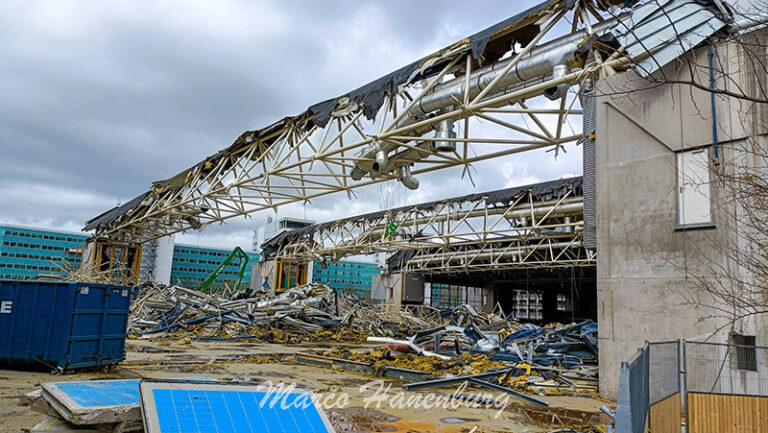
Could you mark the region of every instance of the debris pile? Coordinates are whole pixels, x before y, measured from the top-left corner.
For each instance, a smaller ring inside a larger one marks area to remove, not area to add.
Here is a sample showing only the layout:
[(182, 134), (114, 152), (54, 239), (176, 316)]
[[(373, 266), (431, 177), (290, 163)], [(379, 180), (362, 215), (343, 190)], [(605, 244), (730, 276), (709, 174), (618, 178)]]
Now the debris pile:
[[(439, 313), (445, 321), (443, 325), (418, 331), (406, 339), (396, 340), (390, 338), (368, 337), (369, 342), (388, 343), (388, 348), (365, 354), (327, 353), (331, 357), (338, 357), (366, 362), (435, 373), (451, 379), (448, 384), (456, 384), (455, 378), (469, 381), (476, 385), (516, 394), (560, 395), (595, 394), (598, 386), (597, 347), (597, 324), (590, 320), (568, 325), (552, 324), (543, 327), (533, 324), (520, 324), (501, 314), (488, 314), (478, 312), (468, 304), (456, 308), (443, 310)], [(460, 360), (486, 354), (489, 362), (481, 366), (479, 362), (472, 368), (466, 368)], [(489, 371), (497, 371), (486, 382), (472, 376)], [(445, 363), (449, 365), (455, 362), (458, 366), (450, 371), (440, 371), (439, 366)], [(413, 353), (406, 358), (388, 351)], [(438, 380), (429, 384), (437, 387), (446, 384)]]
[(362, 342), (369, 334), (403, 338), (417, 330), (436, 326), (440, 320), (439, 311), (430, 307), (393, 310), (390, 306), (367, 303), (352, 295), (337, 292), (323, 284), (311, 284), (289, 290), (277, 295), (249, 290), (232, 295), (210, 294), (177, 286), (147, 284), (139, 287), (139, 293), (131, 308), (129, 324), (129, 335), (134, 338), (144, 335), (174, 334), (174, 339), (179, 339), (178, 333), (188, 335), (193, 340), (255, 340), (278, 343), (294, 343), (305, 341)]
[(367, 341), (389, 343), (391, 348), (404, 351), (411, 350), (419, 354), (436, 356), (459, 355), (466, 352), (487, 354), (495, 360), (517, 363), (523, 362), (543, 366), (556, 366), (570, 369), (596, 366), (598, 353), (597, 324), (590, 320), (568, 325), (552, 324), (543, 327), (529, 323), (522, 324), (498, 314), (479, 313), (468, 304), (452, 309), (441, 310), (440, 314), (445, 320), (444, 324), (436, 327), (420, 330), (400, 341), (386, 338), (369, 337)]
[(422, 356), (411, 353), (396, 352), (383, 347), (376, 350), (355, 352), (345, 348), (337, 348), (324, 354), (325, 356), (372, 364), (377, 371), (383, 366), (388, 366), (411, 369), (437, 375), (460, 375), (481, 373), (489, 370), (509, 367), (506, 363), (495, 361), (483, 354), (473, 354), (467, 353), (447, 359), (431, 356)]
[(144, 285), (139, 288), (139, 294), (132, 306), (129, 327), (131, 336), (166, 337), (175, 341), (251, 340), (271, 343), (294, 344), (306, 342), (379, 343), (379, 349), (356, 351), (336, 348), (325, 353), (323, 359), (304, 358), (306, 362), (337, 366), (343, 361), (372, 374), (406, 378), (411, 381), (422, 381), (426, 378), (469, 376), (490, 371), (497, 371), (490, 385), (519, 393), (545, 395), (593, 393), (597, 391), (597, 325), (590, 320), (568, 325), (552, 324), (545, 326), (518, 323), (499, 309), (492, 313), (479, 312), (469, 304), (442, 310), (425, 306), (396, 306), (370, 303), (348, 294), (340, 293), (322, 284), (308, 284), (276, 295), (248, 290), (231, 295), (209, 294), (177, 286)]

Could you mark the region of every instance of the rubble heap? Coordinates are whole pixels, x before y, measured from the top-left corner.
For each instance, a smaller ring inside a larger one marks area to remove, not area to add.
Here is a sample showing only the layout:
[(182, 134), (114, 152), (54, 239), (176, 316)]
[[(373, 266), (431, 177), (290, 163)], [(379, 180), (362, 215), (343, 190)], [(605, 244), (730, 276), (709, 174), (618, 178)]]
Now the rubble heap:
[(442, 320), (437, 309), (426, 307), (402, 309), (369, 303), (351, 295), (337, 292), (323, 284), (311, 284), (295, 288), (276, 295), (248, 290), (229, 295), (209, 294), (179, 286), (168, 286), (149, 284), (139, 287), (137, 296), (131, 307), (129, 323), (129, 336), (134, 337), (164, 333), (184, 333), (198, 340), (256, 339), (262, 341), (281, 343), (297, 342), (309, 339), (321, 341), (363, 341), (369, 335), (403, 338), (419, 330), (437, 326)]

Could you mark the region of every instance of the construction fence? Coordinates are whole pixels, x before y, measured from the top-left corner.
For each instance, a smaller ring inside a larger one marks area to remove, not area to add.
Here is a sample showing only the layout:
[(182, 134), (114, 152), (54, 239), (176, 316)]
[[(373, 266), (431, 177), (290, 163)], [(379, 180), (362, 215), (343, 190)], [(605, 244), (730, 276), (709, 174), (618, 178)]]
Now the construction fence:
[(737, 433), (768, 433), (768, 348), (754, 345), (706, 343), (679, 340), (669, 342), (647, 343), (629, 360), (622, 364), (615, 422), (617, 433)]

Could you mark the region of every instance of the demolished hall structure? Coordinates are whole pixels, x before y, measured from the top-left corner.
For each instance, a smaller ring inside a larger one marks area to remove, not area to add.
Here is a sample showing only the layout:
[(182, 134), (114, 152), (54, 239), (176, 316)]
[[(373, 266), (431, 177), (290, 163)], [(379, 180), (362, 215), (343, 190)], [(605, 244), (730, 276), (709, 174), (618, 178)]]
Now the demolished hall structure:
[[(566, 144), (579, 143), (584, 163), (582, 179), (553, 181), (551, 191), (570, 183), (580, 214), (537, 209), (540, 185), (524, 188), (509, 197), (528, 202), (530, 215), (506, 219), (510, 229), (506, 240), (481, 241), (460, 251), (426, 242), (416, 248), (400, 246), (390, 270), (418, 276), (420, 267), (428, 270), (422, 279), (464, 280), (459, 272), (440, 272), (462, 263), (453, 256), (483, 251), (476, 275), (494, 275), (493, 266), (510, 266), (500, 281), (461, 281), (493, 290), (502, 299), (508, 298), (506, 278), (545, 293), (562, 286), (562, 297), (543, 297), (542, 317), (574, 303), (571, 286), (588, 287), (595, 297), (581, 299), (582, 312), (598, 319), (602, 395), (615, 397), (618, 366), (646, 340), (713, 338), (721, 342), (737, 340), (766, 345), (765, 315), (723, 311), (720, 298), (699, 289), (712, 282), (747, 281), (753, 276), (734, 258), (760, 252), (747, 240), (743, 202), (730, 200), (721, 174), (742, 168), (753, 177), (765, 176), (766, 126), (765, 11), (749, 2), (664, 0), (655, 2), (549, 0), (349, 93), (308, 107), (307, 111), (242, 135), (230, 146), (173, 177), (154, 183), (146, 193), (87, 222), (86, 229), (95, 231), (87, 257), (100, 262), (99, 245), (106, 242), (128, 246), (243, 215), (394, 179), (410, 189), (419, 188), (419, 174), (450, 168), (458, 170), (476, 162), (541, 149), (560, 151)], [(495, 202), (490, 195), (463, 199), (478, 209), (514, 208), (514, 201)], [(410, 212), (403, 209), (381, 215), (373, 232), (395, 234), (403, 220), (386, 220), (385, 216)], [(497, 138), (477, 133), (479, 122), (492, 122), (507, 133)], [(454, 210), (437, 202), (416, 219), (437, 218)], [(544, 116), (554, 116), (557, 125), (582, 125), (582, 132), (548, 128)], [(560, 109), (536, 109), (537, 97), (559, 102)], [(336, 261), (347, 252), (344, 245), (318, 259)], [(409, 289), (401, 282), (401, 295), (392, 292), (387, 299), (408, 302)], [(492, 227), (479, 226), (472, 229), (480, 240)], [(558, 37), (556, 24), (565, 18), (570, 25)], [(733, 285), (732, 299), (738, 299), (740, 287)], [(556, 220), (551, 226), (540, 224), (541, 218)], [(449, 219), (441, 237), (450, 236)], [(557, 195), (545, 198), (562, 206)], [(463, 124), (463, 137), (454, 128)]]

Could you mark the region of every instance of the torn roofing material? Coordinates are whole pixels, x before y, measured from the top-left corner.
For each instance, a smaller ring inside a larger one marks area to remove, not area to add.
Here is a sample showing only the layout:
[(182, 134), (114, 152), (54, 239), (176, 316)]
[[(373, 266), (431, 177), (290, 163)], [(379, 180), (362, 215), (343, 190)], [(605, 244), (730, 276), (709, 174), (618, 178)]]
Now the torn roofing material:
[(100, 225), (110, 223), (116, 220), (124, 214), (136, 208), (149, 196), (150, 192), (146, 192), (120, 206), (117, 206), (87, 221), (83, 230), (91, 230), (98, 229)]
[[(309, 110), (314, 117), (314, 124), (324, 127), (329, 119), (332, 112), (343, 98), (347, 98), (351, 101), (363, 106), (364, 115), (369, 119), (373, 119), (386, 98), (392, 96), (397, 90), (400, 85), (429, 77), (436, 74), (453, 58), (455, 54), (469, 50), (475, 60), (484, 56), (489, 40), (499, 38), (508, 44), (515, 41), (520, 42), (533, 37), (528, 31), (515, 36), (514, 32), (529, 26), (533, 26), (537, 32), (539, 26), (535, 24), (544, 12), (552, 9), (563, 2), (562, 0), (547, 0), (526, 10), (461, 40), (456, 43), (430, 55), (416, 61), (339, 97), (327, 100), (311, 106)], [(451, 57), (444, 58), (449, 52)]]
[(508, 205), (516, 200), (521, 194), (530, 192), (536, 200), (540, 201), (558, 199), (570, 191), (575, 190), (580, 196), (582, 184), (582, 176), (573, 177), (486, 192), (469, 194), (468, 195), (411, 205), (354, 216), (313, 225), (305, 228), (284, 232), (279, 234), (262, 244), (263, 255), (266, 259), (270, 252), (274, 253), (280, 246), (294, 242), (317, 231), (324, 230), (351, 222), (376, 219), (386, 214), (394, 215), (406, 211), (418, 209), (427, 210), (432, 209), (438, 205), (454, 203), (459, 204), (484, 199), (490, 204)]

